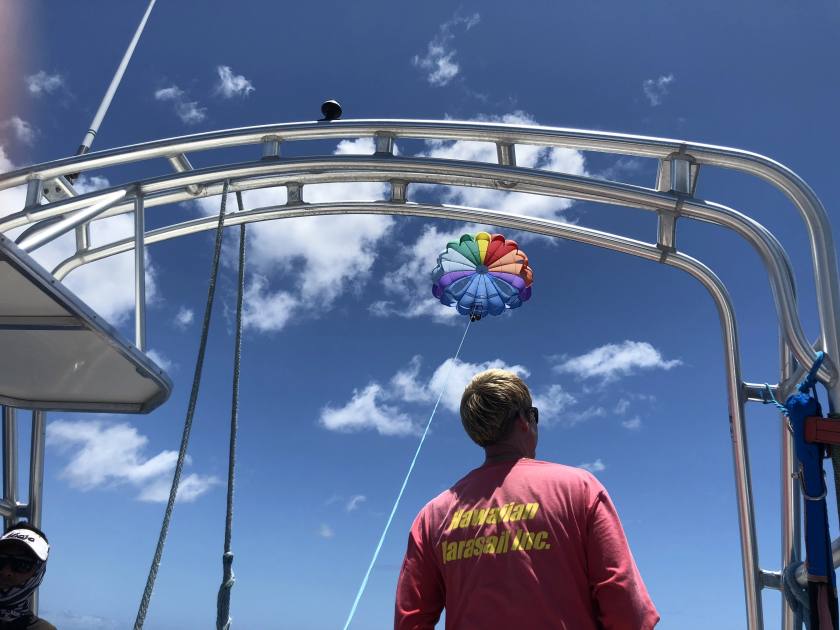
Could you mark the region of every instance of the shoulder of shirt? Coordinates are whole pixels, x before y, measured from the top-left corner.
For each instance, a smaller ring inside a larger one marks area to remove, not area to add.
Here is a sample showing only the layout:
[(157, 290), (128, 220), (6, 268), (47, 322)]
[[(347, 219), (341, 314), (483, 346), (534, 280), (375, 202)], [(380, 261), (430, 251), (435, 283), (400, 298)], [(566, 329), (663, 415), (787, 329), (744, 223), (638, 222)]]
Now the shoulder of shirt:
[(559, 478), (576, 478), (593, 485), (601, 486), (600, 481), (590, 472), (584, 469), (554, 462), (534, 459), (521, 459), (516, 462), (516, 468), (523, 469), (531, 468), (540, 471), (541, 473), (555, 476)]
[[(535, 470), (539, 470), (540, 474), (555, 477), (557, 481), (569, 483), (568, 482), (575, 480), (590, 488), (596, 495), (605, 490), (600, 481), (591, 473), (587, 470), (558, 463), (534, 459), (524, 458), (516, 461), (513, 467), (522, 470), (530, 468)], [(447, 508), (452, 499), (452, 495), (456, 492), (459, 485), (468, 481), (474, 476), (480, 474), (487, 469), (484, 465), (472, 470), (446, 490), (442, 492), (427, 503), (417, 516), (431, 512), (437, 507)], [(495, 464), (491, 466), (497, 466), (502, 464)]]

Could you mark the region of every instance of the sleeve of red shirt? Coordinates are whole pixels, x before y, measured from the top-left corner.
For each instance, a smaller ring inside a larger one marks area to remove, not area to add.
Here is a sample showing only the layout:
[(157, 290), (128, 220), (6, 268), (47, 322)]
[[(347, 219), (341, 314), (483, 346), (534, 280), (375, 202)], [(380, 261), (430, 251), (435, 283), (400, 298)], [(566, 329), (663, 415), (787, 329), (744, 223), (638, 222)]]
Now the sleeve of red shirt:
[(397, 585), (394, 630), (432, 630), (439, 619), (445, 603), (445, 593), (442, 576), (434, 556), (435, 550), (428, 541), (428, 535), (422, 511), (415, 520), (409, 535), (407, 549)]
[(587, 544), (587, 567), (594, 608), (602, 628), (606, 630), (649, 630), (657, 624), (659, 616), (648, 594), (633, 558), (616, 510), (606, 491), (598, 483), (599, 490), (589, 510)]

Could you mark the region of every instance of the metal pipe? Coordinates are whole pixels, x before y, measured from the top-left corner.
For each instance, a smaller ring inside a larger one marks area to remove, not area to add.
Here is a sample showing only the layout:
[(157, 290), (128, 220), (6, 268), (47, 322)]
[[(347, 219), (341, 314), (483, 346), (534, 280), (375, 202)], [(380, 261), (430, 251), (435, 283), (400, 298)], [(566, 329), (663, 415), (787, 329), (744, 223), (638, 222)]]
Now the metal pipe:
[(75, 228), (76, 240), (76, 251), (84, 251), (90, 248), (91, 240), (90, 222), (86, 222)]
[[(780, 413), (780, 474), (781, 496), (781, 564), (783, 568), (799, 561), (801, 557), (800, 508), (800, 490), (798, 479), (794, 476), (797, 470), (793, 438), (788, 428), (787, 418)], [(791, 608), (787, 603), (786, 598), (782, 598), (782, 630), (801, 630), (803, 621), (798, 611)], [(794, 368), (794, 360), (787, 344), (782, 340), (780, 344), (780, 382), (788, 381)]]
[(126, 190), (119, 190), (102, 196), (101, 200), (96, 203), (46, 227), (26, 237), (17, 243), (22, 250), (30, 252), (57, 238), (73, 228), (99, 215), (115, 203), (126, 196)]
[(4, 515), (4, 526), (7, 527), (17, 519), (17, 507), (18, 497), (17, 493), (18, 483), (18, 462), (16, 409), (8, 406), (3, 406), (2, 440), (3, 450), (3, 502), (12, 509), (10, 515)]
[[(303, 184), (339, 181), (387, 181), (398, 180), (422, 183), (437, 183), (495, 188), (499, 181), (513, 183), (516, 191), (594, 200), (601, 202), (669, 212), (679, 211), (679, 215), (725, 226), (736, 231), (756, 249), (767, 267), (779, 317), (791, 346), (801, 363), (810, 363), (814, 357), (814, 350), (806, 337), (796, 314), (796, 307), (789, 261), (777, 240), (762, 226), (748, 217), (722, 205), (615, 182), (608, 182), (585, 177), (487, 164), (471, 165), (449, 160), (356, 156), (331, 156), (268, 162), (264, 161), (206, 169), (189, 174), (171, 175), (142, 183), (143, 195), (168, 191), (171, 187), (182, 188), (191, 183), (199, 183), (205, 186), (205, 193), (216, 192), (217, 185), (210, 182), (228, 179), (272, 176), (272, 185), (283, 185), (292, 181)], [(65, 212), (67, 207), (101, 198), (120, 189), (110, 189), (84, 199), (79, 198), (44, 206), (39, 215), (45, 218)], [(0, 224), (5, 229), (25, 223), (26, 217), (12, 215)], [(826, 365), (819, 375), (826, 379), (834, 378), (833, 367)], [(85, 254), (79, 254), (79, 260), (94, 260)], [(241, 187), (235, 181), (230, 190), (237, 190)]]
[[(38, 410), (32, 410), (32, 419), (29, 470), (29, 480), (28, 503), (25, 509), (29, 523), (36, 527), (41, 529), (42, 519), (42, 507), (45, 441), (45, 420), (46, 412)], [(36, 589), (31, 596), (30, 603), (31, 610), (37, 615), (39, 606), (39, 589)]]
[[(769, 158), (750, 152), (717, 146), (676, 140), (558, 128), (516, 126), (488, 123), (463, 123), (428, 121), (353, 121), (347, 120), (325, 125), (314, 123), (294, 123), (283, 125), (270, 125), (208, 133), (154, 142), (102, 152), (93, 156), (60, 160), (43, 165), (14, 171), (0, 178), (0, 189), (21, 184), (34, 174), (44, 179), (98, 167), (178, 153), (260, 142), (267, 135), (276, 135), (282, 140), (298, 140), (373, 136), (379, 133), (390, 133), (396, 138), (491, 141), (556, 146), (664, 159), (675, 152), (691, 156), (696, 163), (725, 167), (758, 176), (783, 191), (795, 205), (805, 221), (810, 241), (821, 326), (821, 344), (831, 362), (840, 355), (840, 334), (835, 323), (840, 320), (840, 286), (834, 242), (825, 208), (807, 184), (789, 169)], [(828, 384), (830, 401), (840, 401), (840, 380), (836, 368), (830, 371), (836, 375)]]
[[(180, 173), (194, 171), (193, 167), (185, 154), (181, 153), (176, 155), (170, 156), (167, 158), (175, 171)], [(201, 187), (197, 185), (191, 185), (186, 187), (190, 194), (194, 196), (198, 195), (201, 191)]]
[(40, 529), (42, 521), (42, 508), (44, 467), (46, 412), (42, 410), (33, 410), (32, 419), (29, 471), (29, 485), (27, 514), (29, 522)]
[(43, 189), (43, 181), (39, 178), (34, 178), (29, 180), (26, 191), (25, 208), (34, 208), (40, 205)]
[(77, 151), (77, 155), (87, 154), (90, 148), (119, 85), (151, 12), (156, 0), (150, 0), (146, 10), (125, 53), (95, 114), (89, 129), (85, 135)]
[(134, 249), (135, 257), (134, 264), (135, 304), (135, 346), (142, 351), (146, 350), (146, 293), (145, 270), (145, 218), (143, 197), (138, 194), (134, 200)]

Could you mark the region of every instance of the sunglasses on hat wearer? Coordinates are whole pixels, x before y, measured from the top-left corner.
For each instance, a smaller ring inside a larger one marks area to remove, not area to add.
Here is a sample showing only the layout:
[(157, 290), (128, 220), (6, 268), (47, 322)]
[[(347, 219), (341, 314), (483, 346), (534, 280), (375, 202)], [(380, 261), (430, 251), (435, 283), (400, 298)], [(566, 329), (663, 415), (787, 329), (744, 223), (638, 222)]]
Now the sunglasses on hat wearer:
[(34, 559), (25, 558), (17, 556), (0, 555), (0, 570), (7, 566), (15, 573), (25, 573), (33, 569), (36, 563)]

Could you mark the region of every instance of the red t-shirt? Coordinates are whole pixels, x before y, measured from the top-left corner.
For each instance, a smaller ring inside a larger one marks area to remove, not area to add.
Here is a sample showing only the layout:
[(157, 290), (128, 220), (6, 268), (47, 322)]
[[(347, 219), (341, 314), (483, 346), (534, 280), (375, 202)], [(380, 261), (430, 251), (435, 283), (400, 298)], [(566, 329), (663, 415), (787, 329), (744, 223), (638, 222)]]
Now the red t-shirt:
[(527, 458), (478, 467), (423, 508), (413, 523), (397, 588), (395, 630), (431, 630), (446, 607), (446, 630), (484, 630), (496, 628), (587, 630), (649, 630), (660, 620), (630, 552), (619, 518), (606, 490), (594, 476), (583, 470)]

